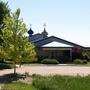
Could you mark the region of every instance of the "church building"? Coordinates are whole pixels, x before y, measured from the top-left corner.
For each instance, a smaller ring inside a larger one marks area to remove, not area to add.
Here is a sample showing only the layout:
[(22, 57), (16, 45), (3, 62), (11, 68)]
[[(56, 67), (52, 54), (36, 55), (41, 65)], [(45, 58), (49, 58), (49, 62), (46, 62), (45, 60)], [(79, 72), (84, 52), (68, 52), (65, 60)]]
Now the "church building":
[(73, 61), (73, 59), (78, 58), (80, 57), (82, 52), (82, 51), (86, 48), (82, 46), (77, 44), (63, 39), (55, 36), (48, 36), (48, 34), (45, 27), (44, 28), (44, 29), (42, 33), (40, 33), (34, 34), (33, 30), (30, 28), (29, 32), (28, 30), (29, 38), (29, 42), (33, 43), (36, 47), (36, 49), (38, 60), (41, 60), (45, 58), (57, 59), (58, 61), (62, 63), (66, 62)]

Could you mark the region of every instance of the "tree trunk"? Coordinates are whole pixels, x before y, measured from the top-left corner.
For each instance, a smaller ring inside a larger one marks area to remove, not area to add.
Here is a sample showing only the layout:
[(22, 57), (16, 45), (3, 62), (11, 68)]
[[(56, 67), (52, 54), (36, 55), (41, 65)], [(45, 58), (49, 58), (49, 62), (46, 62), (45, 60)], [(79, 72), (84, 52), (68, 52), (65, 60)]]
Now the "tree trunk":
[(14, 66), (14, 74), (16, 74), (16, 64), (15, 60), (13, 64)]

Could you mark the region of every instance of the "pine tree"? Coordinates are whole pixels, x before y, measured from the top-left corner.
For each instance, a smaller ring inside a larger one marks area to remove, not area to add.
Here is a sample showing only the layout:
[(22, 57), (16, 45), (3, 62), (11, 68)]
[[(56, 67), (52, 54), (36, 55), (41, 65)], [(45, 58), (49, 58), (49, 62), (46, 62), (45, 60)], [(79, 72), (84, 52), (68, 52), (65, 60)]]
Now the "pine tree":
[(0, 57), (2, 57), (6, 60), (11, 60), (12, 63), (13, 61), (14, 69), (14, 75), (16, 72), (16, 66), (14, 65), (19, 64), (21, 64), (23, 60), (24, 61), (32, 61), (36, 60), (35, 46), (29, 42), (28, 41), (27, 37), (25, 35), (26, 31), (27, 33), (26, 25), (24, 24), (22, 19), (19, 19), (20, 13), (20, 9), (17, 9), (15, 13), (12, 13), (10, 17), (6, 16), (4, 20), (5, 25), (6, 25), (2, 31), (3, 31), (3, 39), (4, 41), (3, 46), (0, 47), (0, 55), (1, 55)]

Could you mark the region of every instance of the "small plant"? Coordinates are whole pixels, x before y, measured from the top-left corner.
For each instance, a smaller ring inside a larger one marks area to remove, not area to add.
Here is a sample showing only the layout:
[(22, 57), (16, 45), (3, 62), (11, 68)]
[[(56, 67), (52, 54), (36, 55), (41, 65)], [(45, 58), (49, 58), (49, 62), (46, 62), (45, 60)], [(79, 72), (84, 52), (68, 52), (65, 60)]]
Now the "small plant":
[(55, 59), (44, 59), (40, 62), (43, 64), (59, 64), (59, 62)]
[(80, 59), (75, 59), (74, 62), (74, 64), (83, 64), (83, 61)]

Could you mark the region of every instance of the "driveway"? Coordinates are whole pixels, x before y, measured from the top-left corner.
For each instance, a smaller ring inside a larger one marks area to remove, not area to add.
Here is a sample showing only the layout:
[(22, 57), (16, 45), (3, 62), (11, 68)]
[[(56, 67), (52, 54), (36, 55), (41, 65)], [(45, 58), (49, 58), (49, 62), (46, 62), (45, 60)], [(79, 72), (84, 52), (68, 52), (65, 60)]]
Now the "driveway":
[[(76, 65), (78, 66), (74, 65), (64, 65), (66, 64), (60, 65), (41, 65), (35, 64), (37, 65), (33, 64), (35, 65), (24, 65), (20, 68), (17, 68), (17, 73), (21, 73), (22, 74), (26, 72), (28, 72), (31, 76), (33, 74), (48, 75), (56, 75), (54, 74), (63, 75), (71, 75), (76, 76), (77, 75), (86, 76), (90, 74), (90, 67), (88, 66), (82, 66)], [(6, 69), (4, 70), (0, 70), (0, 76), (4, 75), (5, 74), (13, 73), (13, 69)]]

